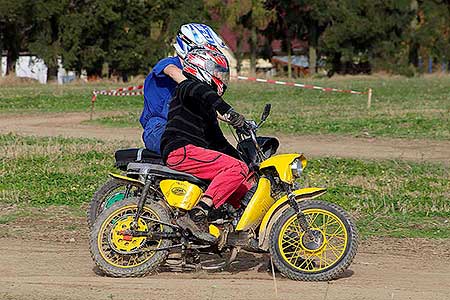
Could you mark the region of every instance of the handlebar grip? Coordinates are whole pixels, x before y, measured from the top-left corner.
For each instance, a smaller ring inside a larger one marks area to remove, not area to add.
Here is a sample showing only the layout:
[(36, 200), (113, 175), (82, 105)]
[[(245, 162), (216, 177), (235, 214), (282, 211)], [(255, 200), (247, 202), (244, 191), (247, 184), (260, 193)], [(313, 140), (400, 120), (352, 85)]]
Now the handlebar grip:
[(239, 133), (244, 134), (248, 136), (250, 136), (253, 129), (252, 124), (245, 120), (243, 126), (239, 127), (241, 128), (236, 128), (236, 131)]

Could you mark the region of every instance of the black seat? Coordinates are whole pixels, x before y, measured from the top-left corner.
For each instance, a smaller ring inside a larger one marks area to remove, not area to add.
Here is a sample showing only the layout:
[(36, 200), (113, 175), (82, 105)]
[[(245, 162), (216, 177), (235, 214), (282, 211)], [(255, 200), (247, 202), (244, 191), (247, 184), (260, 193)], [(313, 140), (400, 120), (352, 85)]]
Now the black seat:
[(188, 173), (177, 171), (165, 166), (161, 156), (156, 153), (144, 148), (132, 148), (128, 149), (122, 149), (115, 152), (115, 166), (123, 171), (134, 172), (138, 174), (148, 173), (171, 179), (180, 180), (184, 180), (203, 187), (207, 187), (209, 185), (209, 181), (202, 180)]
[(204, 187), (206, 187), (209, 185), (209, 181), (204, 180), (187, 173), (173, 170), (163, 165), (158, 165), (150, 164), (148, 170), (148, 174), (158, 175), (165, 178), (169, 179), (182, 180)]
[(160, 155), (147, 149), (143, 148), (131, 148), (127, 149), (122, 149), (115, 152), (115, 166), (120, 169), (126, 171), (128, 164), (134, 162), (147, 163), (162, 165), (164, 164)]

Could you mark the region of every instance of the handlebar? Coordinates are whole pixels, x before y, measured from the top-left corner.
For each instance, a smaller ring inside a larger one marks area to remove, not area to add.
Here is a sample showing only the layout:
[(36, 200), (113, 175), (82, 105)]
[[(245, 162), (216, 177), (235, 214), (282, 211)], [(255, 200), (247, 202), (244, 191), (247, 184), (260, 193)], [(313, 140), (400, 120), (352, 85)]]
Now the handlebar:
[(255, 123), (251, 121), (245, 120), (243, 126), (235, 129), (238, 134), (242, 134), (247, 136), (251, 136), (251, 134), (255, 132), (258, 128), (258, 127)]
[(249, 136), (251, 139), (256, 149), (256, 152), (259, 159), (259, 161), (264, 161), (262, 160), (266, 159), (265, 155), (262, 151), (260, 146), (257, 140), (256, 133), (256, 132), (260, 126), (264, 123), (268, 116), (270, 112), (270, 108), (271, 108), (270, 104), (266, 104), (261, 120), (258, 125), (255, 121), (251, 120), (244, 120), (244, 122), (243, 126), (239, 128), (235, 128), (238, 137), (237, 138), (235, 137), (238, 143), (243, 140), (244, 140), (245, 136)]
[(254, 121), (250, 121), (246, 120), (245, 119), (244, 124), (242, 127), (236, 129), (238, 136), (242, 136), (242, 135), (246, 136), (250, 136), (251, 139), (259, 153), (260, 148), (256, 137), (256, 132), (259, 127)]

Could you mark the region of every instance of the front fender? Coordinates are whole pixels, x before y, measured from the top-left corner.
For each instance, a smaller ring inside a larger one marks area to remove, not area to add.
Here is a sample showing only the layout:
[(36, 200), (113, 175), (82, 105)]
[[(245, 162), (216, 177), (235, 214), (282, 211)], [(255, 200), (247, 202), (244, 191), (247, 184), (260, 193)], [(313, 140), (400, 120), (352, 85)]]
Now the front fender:
[(120, 181), (122, 181), (128, 184), (129, 184), (140, 187), (142, 188), (144, 185), (144, 183), (138, 180), (125, 176), (119, 174), (109, 173), (110, 176)]
[[(259, 247), (264, 250), (268, 249), (269, 236), (270, 230), (275, 222), (279, 217), (284, 210), (289, 208), (288, 199), (287, 195), (279, 199), (269, 210), (265, 215), (261, 223), (259, 231)], [(307, 200), (316, 198), (326, 193), (326, 188), (304, 188), (293, 191), (297, 201)]]

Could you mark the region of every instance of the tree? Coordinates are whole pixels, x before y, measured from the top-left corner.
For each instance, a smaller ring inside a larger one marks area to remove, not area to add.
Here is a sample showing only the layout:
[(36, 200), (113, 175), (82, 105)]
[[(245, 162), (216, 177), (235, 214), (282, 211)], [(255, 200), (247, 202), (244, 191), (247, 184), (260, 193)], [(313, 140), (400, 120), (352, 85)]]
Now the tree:
[(354, 66), (354, 62), (366, 61), (382, 65), (386, 68), (397, 69), (401, 66), (407, 65), (407, 53), (405, 54), (402, 47), (404, 36), (408, 34), (413, 13), (411, 9), (409, 0), (371, 1), (360, 0), (356, 1), (350, 0), (343, 1), (333, 1), (330, 6), (331, 22), (320, 39), (322, 50), (330, 59), (333, 71), (347, 73), (346, 67)]
[(33, 2), (33, 22), (34, 26), (30, 32), (30, 37), (29, 48), (30, 52), (44, 60), (48, 68), (48, 73), (47, 77), (49, 80), (57, 78), (58, 60), (62, 54), (60, 33), (61, 27), (61, 18), (68, 6), (69, 2), (68, 0), (37, 0)]
[(118, 1), (116, 0), (70, 0), (66, 13), (61, 18), (60, 39), (62, 59), (64, 67), (68, 69), (73, 69), (80, 73), (82, 69), (86, 70), (88, 76), (100, 76), (103, 64), (107, 55), (109, 31), (109, 27), (121, 17), (114, 10)]
[(216, 0), (206, 0), (206, 7), (212, 10), (220, 16), (224, 20), (226, 24), (237, 36), (237, 42), (235, 55), (237, 62), (237, 72), (239, 73), (241, 68), (242, 54), (242, 44), (246, 32), (249, 32), (250, 56), (250, 72), (255, 75), (256, 69), (256, 59), (258, 47), (258, 33), (265, 29), (274, 17), (274, 11), (265, 7), (265, 1), (261, 0), (246, 0), (240, 1), (230, 0), (226, 1)]
[(450, 61), (450, 0), (441, 0), (425, 1), (421, 1), (416, 1), (415, 9), (416, 9), (415, 21), (411, 35), (410, 43), (411, 47), (410, 54), (410, 62), (417, 66), (418, 57), (420, 52), (425, 56), (430, 56), (435, 58)]
[(79, 72), (84, 68), (90, 76), (100, 76), (103, 64), (108, 63), (110, 73), (120, 75), (126, 81), (129, 75), (147, 72), (150, 67), (172, 50), (171, 44), (181, 24), (191, 22), (202, 22), (207, 18), (202, 1), (172, 0), (130, 0), (126, 1), (116, 0), (70, 0), (67, 12), (61, 19), (61, 46), (64, 65), (68, 68), (75, 69)]
[[(294, 38), (307, 39), (309, 47), (309, 70), (311, 74), (315, 73), (317, 62), (317, 51), (319, 42), (319, 38), (330, 22), (329, 5), (330, 1), (320, 0), (298, 0), (294, 1), (280, 0), (271, 0), (267, 2), (267, 7), (277, 10), (277, 19), (272, 24), (275, 28), (276, 36), (285, 40), (289, 62), (291, 54), (291, 42)], [(291, 77), (291, 68), (289, 63), (288, 69), (288, 76)]]
[(203, 5), (203, 1), (199, 0), (190, 1), (184, 0), (159, 0), (155, 1), (133, 1), (132, 5), (129, 3), (118, 1), (117, 6), (113, 10), (118, 12), (119, 17), (114, 23), (109, 26), (108, 54), (106, 58), (113, 71), (121, 74), (124, 80), (130, 75), (142, 73), (146, 73), (150, 67), (162, 58), (174, 52), (172, 44), (179, 29), (182, 24), (193, 22), (203, 22), (208, 16), (205, 12)]
[(27, 48), (27, 41), (29, 33), (32, 28), (32, 2), (25, 0), (10, 1), (6, 0), (0, 0), (0, 54), (2, 49), (7, 50), (7, 66), (6, 75), (15, 72), (15, 64), (20, 52)]

